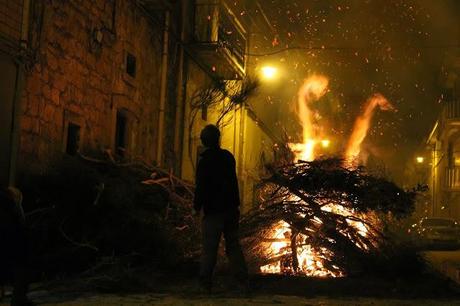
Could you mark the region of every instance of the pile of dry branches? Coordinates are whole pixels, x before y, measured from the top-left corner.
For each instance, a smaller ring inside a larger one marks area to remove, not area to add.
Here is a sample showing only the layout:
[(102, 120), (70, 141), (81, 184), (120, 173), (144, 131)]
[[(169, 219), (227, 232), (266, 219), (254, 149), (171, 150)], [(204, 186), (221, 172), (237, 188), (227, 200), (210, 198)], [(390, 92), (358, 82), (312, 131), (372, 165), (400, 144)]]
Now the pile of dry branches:
[[(367, 254), (378, 252), (387, 241), (383, 231), (383, 219), (407, 216), (413, 211), (417, 190), (405, 191), (386, 179), (368, 175), (363, 167), (352, 169), (344, 167), (342, 160), (333, 158), (291, 164), (269, 169), (272, 175), (260, 183), (260, 205), (249, 213), (243, 220), (242, 232), (248, 246), (254, 255), (251, 259), (257, 267), (279, 260), (289, 264), (291, 272), (299, 272), (298, 249), (310, 245), (322, 260), (324, 267), (335, 274), (345, 274), (356, 268)], [(266, 247), (273, 229), (281, 220), (289, 224), (290, 251), (278, 256), (267, 256)]]
[(69, 273), (80, 272), (100, 263), (105, 258), (111, 258), (110, 263), (117, 262), (116, 258), (120, 258), (129, 267), (147, 264), (157, 265), (166, 268), (196, 257), (199, 249), (199, 240), (198, 221), (192, 214), (193, 185), (175, 176), (171, 172), (140, 161), (132, 162), (116, 161), (109, 152), (105, 152), (105, 157), (100, 155), (96, 158), (82, 155), (73, 157), (65, 156), (53, 164), (47, 172), (32, 172), (21, 179), (20, 186), (24, 194), (24, 207), (28, 226), (31, 230), (31, 252), (34, 256), (38, 271), (46, 271), (46, 275), (51, 276), (57, 273)]
[(209, 86), (200, 88), (194, 92), (191, 98), (190, 128), (191, 128), (198, 113), (204, 109), (211, 108), (219, 109), (218, 119), (215, 124), (219, 126), (223, 126), (229, 123), (232, 119), (231, 113), (246, 104), (247, 100), (252, 96), (258, 87), (259, 84), (257, 80), (245, 79), (242, 81), (230, 81), (216, 80)]

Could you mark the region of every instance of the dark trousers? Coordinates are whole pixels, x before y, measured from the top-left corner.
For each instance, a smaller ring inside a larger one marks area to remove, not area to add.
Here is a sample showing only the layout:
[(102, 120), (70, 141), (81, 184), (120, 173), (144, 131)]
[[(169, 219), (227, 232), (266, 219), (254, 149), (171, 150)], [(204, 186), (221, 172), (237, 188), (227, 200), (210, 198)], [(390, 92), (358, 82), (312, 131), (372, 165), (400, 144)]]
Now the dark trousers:
[(12, 300), (18, 302), (25, 301), (27, 295), (29, 279), (29, 261), (27, 233), (25, 227), (15, 224), (6, 225), (4, 224), (0, 224), (0, 244), (3, 248), (0, 253), (0, 284), (7, 281), (12, 281), (13, 287), (13, 293)]
[(202, 224), (202, 250), (200, 272), (200, 281), (202, 285), (211, 287), (213, 271), (216, 263), (219, 244), (222, 234), (225, 240), (225, 249), (230, 265), (232, 272), (237, 280), (241, 282), (247, 281), (248, 275), (246, 263), (244, 257), (239, 241), (238, 229), (239, 225), (239, 211), (220, 213), (208, 214), (203, 217)]

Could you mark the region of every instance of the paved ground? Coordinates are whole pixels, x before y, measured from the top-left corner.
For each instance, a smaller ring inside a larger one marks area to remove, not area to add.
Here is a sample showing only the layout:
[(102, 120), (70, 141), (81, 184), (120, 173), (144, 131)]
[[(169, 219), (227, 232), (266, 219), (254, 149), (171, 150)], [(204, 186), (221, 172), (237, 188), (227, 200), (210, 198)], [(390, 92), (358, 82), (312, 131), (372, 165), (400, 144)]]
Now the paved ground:
[[(453, 289), (445, 289), (452, 286), (452, 282), (444, 282), (442, 278), (430, 280), (424, 277), (418, 277), (413, 280), (385, 279), (376, 278), (334, 279), (324, 280), (277, 276), (261, 276), (253, 278), (256, 290), (253, 296), (249, 298), (227, 293), (222, 287), (219, 292), (211, 297), (197, 294), (193, 286), (193, 281), (173, 278), (159, 279), (155, 286), (160, 293), (130, 294), (110, 294), (92, 293), (93, 290), (76, 290), (69, 292), (68, 288), (75, 288), (67, 284), (58, 282), (61, 286), (54, 284), (51, 289), (36, 286), (30, 293), (30, 298), (39, 305), (138, 305), (288, 305), (342, 305), (346, 306), (357, 305), (371, 306), (385, 305), (422, 305), (460, 305), (460, 287)], [(455, 251), (432, 251), (424, 252), (423, 256), (428, 259), (434, 268), (455, 281), (460, 285), (460, 250)], [(6, 298), (0, 305), (8, 305)]]
[[(417, 278), (414, 282), (410, 281), (398, 284), (398, 280), (362, 279), (329, 279), (321, 280), (315, 279), (277, 276), (269, 277), (262, 276), (253, 280), (258, 287), (252, 297), (245, 297), (227, 290), (220, 288), (218, 292), (210, 296), (197, 293), (196, 289), (189, 283), (173, 285), (167, 284), (167, 290), (161, 293), (113, 294), (96, 293), (89, 291), (81, 291), (66, 284), (61, 287), (53, 285), (50, 289), (36, 288), (30, 292), (29, 297), (38, 305), (80, 305), (85, 306), (108, 305), (246, 305), (304, 305), (319, 306), (338, 305), (342, 306), (361, 305), (366, 306), (439, 305), (460, 305), (460, 291), (452, 291), (445, 288), (452, 283), (434, 280), (426, 280)], [(4, 300), (0, 305), (7, 305), (8, 300)]]
[(455, 250), (453, 251), (430, 251), (424, 252), (424, 257), (431, 263), (434, 268), (440, 272), (460, 285), (460, 250)]
[[(197, 296), (190, 298), (164, 294), (153, 294), (131, 295), (120, 296), (114, 295), (93, 295), (87, 294), (83, 296), (71, 296), (73, 295), (54, 297), (48, 292), (32, 292), (31, 296), (36, 303), (40, 305), (67, 305), (71, 306), (80, 305), (84, 306), (109, 305), (210, 305), (300, 305), (323, 306), (333, 305), (348, 306), (354, 305), (371, 306), (389, 306), (418, 305), (422, 306), (435, 305), (460, 305), (460, 299), (436, 300), (417, 300), (380, 299), (362, 298), (343, 298), (339, 299), (335, 298), (321, 297), (309, 298), (292, 296), (266, 295), (257, 296), (249, 298), (233, 297), (213, 297)], [(0, 305), (8, 305), (1, 303)]]

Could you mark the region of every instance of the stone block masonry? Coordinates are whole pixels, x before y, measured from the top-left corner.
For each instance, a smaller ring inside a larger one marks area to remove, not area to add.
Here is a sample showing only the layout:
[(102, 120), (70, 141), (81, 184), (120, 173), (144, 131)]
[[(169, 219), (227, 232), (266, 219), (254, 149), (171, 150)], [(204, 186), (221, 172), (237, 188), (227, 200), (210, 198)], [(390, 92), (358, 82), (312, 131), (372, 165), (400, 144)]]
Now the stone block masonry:
[[(155, 159), (156, 128), (160, 90), (161, 52), (162, 30), (156, 25), (130, 0), (110, 0), (102, 1), (80, 0), (48, 1), (42, 7), (44, 17), (40, 27), (35, 26), (30, 34), (40, 38), (36, 61), (27, 75), (22, 101), (20, 161), (39, 162), (45, 165), (53, 159), (55, 155), (65, 150), (68, 139), (68, 125), (72, 124), (80, 127), (79, 148), (82, 153), (110, 149), (115, 152), (120, 142), (124, 147), (125, 157), (139, 157), (149, 162)], [(123, 134), (117, 135), (117, 116), (121, 112), (126, 118)], [(134, 76), (127, 73), (127, 60), (128, 53), (135, 58)]]

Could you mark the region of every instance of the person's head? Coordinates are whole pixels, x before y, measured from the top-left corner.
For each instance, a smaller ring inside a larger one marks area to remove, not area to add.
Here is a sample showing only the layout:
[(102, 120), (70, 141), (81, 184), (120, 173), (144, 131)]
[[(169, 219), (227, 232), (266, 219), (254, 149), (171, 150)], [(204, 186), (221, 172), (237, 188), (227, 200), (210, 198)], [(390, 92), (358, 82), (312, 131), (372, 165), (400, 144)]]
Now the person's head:
[(210, 124), (210, 125), (205, 126), (201, 132), (200, 137), (201, 141), (203, 145), (209, 148), (216, 148), (220, 146), (219, 140), (220, 138), (220, 132), (218, 128), (214, 125)]
[(0, 186), (0, 200), (3, 201), (8, 201), (12, 203), (18, 204), (20, 205), (21, 204), (23, 200), (23, 196), (21, 192), (17, 188), (11, 187)]

